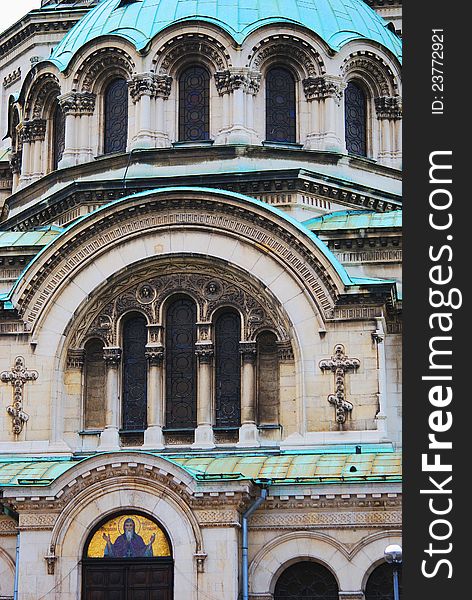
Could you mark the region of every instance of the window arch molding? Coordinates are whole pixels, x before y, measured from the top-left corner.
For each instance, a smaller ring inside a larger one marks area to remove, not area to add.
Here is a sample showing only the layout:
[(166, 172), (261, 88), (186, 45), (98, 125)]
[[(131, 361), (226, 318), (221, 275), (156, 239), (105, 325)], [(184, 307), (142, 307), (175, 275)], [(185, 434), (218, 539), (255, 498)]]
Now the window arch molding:
[(121, 77), (128, 81), (136, 71), (135, 63), (131, 55), (123, 49), (107, 46), (96, 49), (94, 45), (91, 52), (82, 59), (80, 63), (76, 66), (73, 79), (73, 88), (81, 91), (94, 93), (98, 95), (102, 94), (105, 87), (112, 79)]
[(270, 588), (271, 593), (274, 594), (276, 589), (277, 583), (282, 575), (289, 569), (302, 562), (308, 562), (323, 568), (326, 569), (333, 578), (336, 583), (338, 590), (341, 589), (338, 575), (328, 563), (320, 558), (316, 558), (309, 555), (302, 555), (294, 557), (281, 564), (272, 577)]

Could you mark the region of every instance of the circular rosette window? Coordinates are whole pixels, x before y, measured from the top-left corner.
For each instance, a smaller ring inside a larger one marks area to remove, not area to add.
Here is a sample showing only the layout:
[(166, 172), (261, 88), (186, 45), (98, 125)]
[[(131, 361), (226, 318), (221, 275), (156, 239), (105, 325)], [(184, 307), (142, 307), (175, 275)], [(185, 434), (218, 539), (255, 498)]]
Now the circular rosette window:
[(93, 534), (86, 547), (86, 558), (130, 559), (143, 558), (170, 558), (172, 554), (170, 544), (166, 535), (163, 530), (157, 523), (145, 516), (134, 513), (126, 513), (115, 517), (102, 524)]

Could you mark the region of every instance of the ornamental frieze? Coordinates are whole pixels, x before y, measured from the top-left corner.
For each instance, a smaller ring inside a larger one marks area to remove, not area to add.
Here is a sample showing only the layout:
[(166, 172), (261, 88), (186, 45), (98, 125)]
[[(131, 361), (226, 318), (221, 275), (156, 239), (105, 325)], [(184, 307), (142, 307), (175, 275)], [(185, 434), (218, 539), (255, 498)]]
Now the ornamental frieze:
[(251, 529), (303, 529), (301, 530), (324, 528), (370, 528), (390, 526), (401, 526), (402, 522), (402, 512), (393, 510), (389, 511), (383, 510), (371, 511), (352, 511), (318, 512), (311, 511), (295, 513), (283, 512), (276, 514), (256, 514), (252, 517), (250, 525)]

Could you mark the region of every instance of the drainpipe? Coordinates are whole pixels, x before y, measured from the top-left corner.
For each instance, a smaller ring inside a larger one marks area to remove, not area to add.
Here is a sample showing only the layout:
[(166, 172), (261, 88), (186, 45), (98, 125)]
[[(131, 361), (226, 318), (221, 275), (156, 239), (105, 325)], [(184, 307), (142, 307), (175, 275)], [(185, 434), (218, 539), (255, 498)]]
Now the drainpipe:
[(13, 600), (18, 600), (18, 595), (19, 573), (20, 550), (20, 532), (19, 530), (17, 534), (16, 549), (15, 569), (14, 584), (14, 593)]
[(249, 594), (248, 569), (248, 519), (266, 499), (268, 494), (268, 488), (271, 482), (267, 482), (263, 484), (260, 497), (256, 499), (254, 503), (243, 513), (242, 518), (242, 573), (241, 577), (242, 581), (242, 600), (248, 600)]

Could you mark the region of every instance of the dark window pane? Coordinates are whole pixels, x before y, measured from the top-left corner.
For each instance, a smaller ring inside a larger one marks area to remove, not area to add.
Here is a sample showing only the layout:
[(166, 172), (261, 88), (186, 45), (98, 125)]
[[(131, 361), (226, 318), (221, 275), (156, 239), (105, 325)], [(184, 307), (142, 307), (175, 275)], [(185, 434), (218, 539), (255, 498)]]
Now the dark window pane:
[(57, 102), (53, 117), (53, 170), (57, 169), (59, 163), (62, 159), (65, 147), (65, 116), (59, 104)]
[(257, 341), (258, 391), (258, 424), (279, 424), (279, 373), (278, 350), (276, 336), (271, 332), (264, 332), (258, 336)]
[(296, 143), (296, 105), (295, 80), (291, 72), (286, 69), (279, 67), (275, 67), (268, 71), (266, 79), (266, 140), (271, 141), (292, 143)]
[(105, 93), (105, 137), (104, 150), (105, 154), (116, 152), (125, 152), (127, 144), (128, 114), (128, 88), (125, 79), (116, 79), (107, 86)]
[(209, 139), (209, 73), (205, 68), (198, 66), (194, 66), (187, 69), (181, 74), (179, 82), (179, 139), (182, 141), (197, 141)]
[(332, 573), (325, 567), (317, 563), (306, 561), (301, 561), (287, 568), (282, 574), (278, 580), (275, 589), (274, 600), (339, 600), (338, 585)]
[(241, 399), (241, 359), (239, 351), (240, 333), (240, 316), (234, 312), (228, 312), (223, 314), (217, 319), (215, 327), (215, 350), (216, 372), (216, 427), (240, 427)]
[(147, 426), (147, 364), (145, 354), (145, 347), (147, 343), (147, 323), (145, 318), (140, 315), (125, 321), (123, 328), (123, 430), (127, 431), (134, 430), (144, 430)]
[(196, 427), (196, 357), (195, 353), (196, 331), (196, 304), (191, 300), (184, 297), (175, 301), (170, 305), (167, 313), (166, 338), (166, 427), (175, 429)]
[[(390, 565), (385, 563), (378, 566), (371, 574), (367, 582), (365, 594), (366, 600), (394, 600), (393, 585), (393, 567)], [(399, 586), (400, 598), (401, 596), (401, 577), (399, 577)]]
[(106, 367), (104, 359), (103, 344), (100, 340), (95, 339), (89, 341), (85, 346), (85, 399), (84, 403), (85, 413), (84, 423), (85, 429), (103, 429), (105, 425), (106, 399)]
[(367, 156), (366, 127), (366, 97), (364, 92), (359, 86), (352, 82), (349, 82), (345, 91), (345, 125), (346, 145), (348, 153), (350, 153), (362, 156)]

